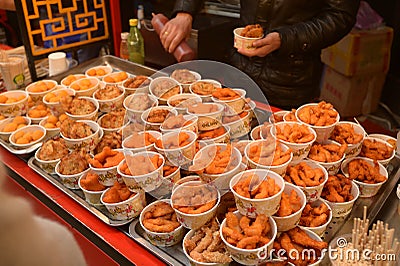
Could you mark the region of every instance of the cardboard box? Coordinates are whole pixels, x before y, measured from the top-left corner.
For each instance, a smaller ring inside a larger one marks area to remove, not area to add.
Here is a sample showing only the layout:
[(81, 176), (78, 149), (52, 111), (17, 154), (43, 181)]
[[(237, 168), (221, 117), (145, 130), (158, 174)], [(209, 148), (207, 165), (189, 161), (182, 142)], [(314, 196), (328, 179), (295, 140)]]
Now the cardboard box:
[(387, 73), (390, 63), (390, 54), (393, 37), (393, 29), (389, 27), (382, 27), (382, 28), (371, 30), (353, 30), (341, 40), (334, 45), (322, 50), (321, 56), (321, 60), (332, 68), (341, 73), (347, 76), (349, 76), (379, 72)]
[(325, 68), (321, 83), (321, 99), (326, 101), (332, 103), (339, 112), (342, 117), (347, 117), (356, 116), (373, 112), (377, 109), (380, 99), (382, 90), (386, 77), (386, 73), (381, 72), (365, 75), (359, 75), (350, 77), (344, 76), (326, 65)]

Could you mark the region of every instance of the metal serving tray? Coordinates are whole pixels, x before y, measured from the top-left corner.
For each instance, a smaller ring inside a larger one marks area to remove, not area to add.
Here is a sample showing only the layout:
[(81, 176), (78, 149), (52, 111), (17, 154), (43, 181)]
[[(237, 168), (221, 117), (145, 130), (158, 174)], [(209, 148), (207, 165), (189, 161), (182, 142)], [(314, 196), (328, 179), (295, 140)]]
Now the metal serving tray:
[[(105, 207), (95, 207), (88, 204), (84, 199), (83, 191), (77, 190), (72, 190), (65, 187), (58, 176), (48, 174), (36, 165), (34, 158), (30, 158), (28, 164), (33, 170), (53, 184), (72, 198), (101, 220), (111, 226), (118, 226), (119, 230), (141, 245), (163, 261), (169, 265), (190, 265), (189, 261), (183, 253), (182, 246), (178, 244), (172, 247), (160, 248), (153, 245), (145, 239), (144, 232), (137, 219), (122, 221), (112, 220), (109, 215)], [(353, 218), (358, 217), (362, 217), (364, 205), (368, 207), (368, 218), (371, 223), (376, 219), (383, 205), (396, 185), (400, 177), (400, 159), (396, 157), (391, 162), (388, 167), (389, 179), (382, 187), (376, 196), (369, 198), (359, 198), (355, 203), (351, 212), (347, 217), (337, 218), (333, 218), (327, 229), (322, 237), (328, 243), (335, 237), (342, 234), (350, 232), (353, 225)], [(126, 61), (113, 56), (103, 56), (83, 64), (60, 75), (53, 77), (53, 79), (59, 81), (69, 74), (82, 73), (87, 69), (94, 66), (103, 65), (109, 65), (115, 70), (121, 70), (136, 75), (145, 75), (150, 76), (156, 72), (156, 70)], [(256, 115), (260, 123), (266, 121), (270, 114), (267, 110), (256, 109)], [(330, 260), (326, 259), (320, 265), (328, 265)], [(147, 198), (147, 201), (150, 202), (155, 199)], [(11, 148), (6, 145), (5, 147), (8, 151)], [(231, 265), (238, 265), (232, 261)], [(3, 144), (0, 140), (2, 146)]]

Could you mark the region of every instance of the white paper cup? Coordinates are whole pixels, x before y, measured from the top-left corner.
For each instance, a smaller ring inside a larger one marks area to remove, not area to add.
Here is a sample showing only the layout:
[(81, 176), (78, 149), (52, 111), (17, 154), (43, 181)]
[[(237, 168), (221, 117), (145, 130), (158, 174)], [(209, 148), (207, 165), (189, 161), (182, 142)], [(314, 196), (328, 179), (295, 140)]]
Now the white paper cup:
[(310, 204), (314, 209), (314, 207), (318, 207), (322, 204), (326, 204), (327, 208), (329, 209), (329, 213), (328, 217), (327, 222), (319, 226), (315, 227), (308, 227), (299, 225), (299, 227), (303, 229), (307, 229), (311, 231), (320, 236), (322, 236), (324, 233), (327, 227), (331, 221), (333, 216), (332, 215), (332, 211), (331, 207), (322, 200), (320, 199), (317, 200), (310, 203)]
[(68, 63), (66, 57), (66, 53), (62, 52), (55, 52), (48, 55), (49, 65), (49, 75), (50, 77), (65, 72), (67, 69), (68, 71)]
[(351, 211), (355, 201), (358, 199), (360, 193), (359, 190), (358, 186), (353, 182), (352, 183), (351, 193), (354, 198), (353, 199), (353, 200), (346, 202), (332, 202), (322, 198), (320, 199), (322, 200), (331, 207), (332, 211), (332, 216), (335, 217), (343, 217), (348, 215)]

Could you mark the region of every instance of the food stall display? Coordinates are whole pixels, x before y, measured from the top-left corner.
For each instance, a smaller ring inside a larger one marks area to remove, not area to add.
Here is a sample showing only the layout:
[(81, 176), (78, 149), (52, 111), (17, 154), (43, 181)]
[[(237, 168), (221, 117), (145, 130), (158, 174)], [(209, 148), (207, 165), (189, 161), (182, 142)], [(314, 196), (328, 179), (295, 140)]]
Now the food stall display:
[[(233, 262), (246, 265), (258, 264), (272, 259), (277, 253), (269, 253), (272, 249), (292, 247), (300, 250), (306, 247), (314, 249), (318, 254), (327, 247), (330, 240), (348, 227), (352, 217), (358, 215), (365, 204), (370, 210), (368, 219), (373, 220), (399, 178), (395, 143), (367, 135), (360, 124), (340, 120), (339, 113), (327, 102), (311, 103), (285, 113), (257, 107), (254, 100), (246, 98), (246, 90), (227, 88), (217, 81), (201, 79), (202, 73), (186, 70), (176, 71), (168, 77), (152, 77), (154, 70), (109, 56), (105, 56), (80, 66), (53, 80), (39, 81), (28, 86), (25, 92), (0, 93), (0, 143), (4, 148), (26, 160), (30, 167), (105, 223), (118, 228), (166, 262), (175, 265), (227, 265)], [(316, 265), (327, 258), (309, 259), (307, 264)], [(299, 260), (290, 260), (293, 265), (301, 265)]]

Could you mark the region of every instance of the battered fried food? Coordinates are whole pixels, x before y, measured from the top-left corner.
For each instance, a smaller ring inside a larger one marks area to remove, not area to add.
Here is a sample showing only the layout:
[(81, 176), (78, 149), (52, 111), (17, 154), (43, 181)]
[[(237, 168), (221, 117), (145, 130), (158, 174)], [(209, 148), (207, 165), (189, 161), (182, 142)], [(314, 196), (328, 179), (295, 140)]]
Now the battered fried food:
[(208, 114), (216, 112), (220, 109), (219, 108), (217, 104), (207, 103), (206, 104), (202, 103), (197, 103), (193, 105), (188, 107), (188, 112), (195, 114)]
[(323, 190), (321, 194), (321, 197), (331, 202), (341, 203), (350, 201), (354, 199), (353, 195), (351, 194), (352, 182), (352, 181), (341, 174), (338, 174), (334, 176), (329, 176), (327, 182), (324, 186)]
[(125, 184), (120, 184), (119, 182), (115, 181), (113, 186), (107, 191), (105, 193), (103, 197), (103, 202), (112, 204), (124, 201), (136, 195), (136, 193), (131, 192), (126, 186)]
[(156, 142), (156, 138), (151, 134), (150, 133), (145, 131), (141, 134), (137, 133), (138, 132), (133, 132), (129, 138), (129, 139), (126, 140), (124, 144), (126, 148), (139, 148), (146, 147)]
[(361, 151), (360, 156), (369, 158), (375, 160), (384, 160), (390, 158), (393, 154), (393, 150), (394, 152), (393, 146), (384, 143), (373, 139), (365, 139), (363, 142)]
[(70, 118), (66, 118), (61, 124), (60, 126), (60, 130), (63, 136), (70, 139), (78, 139), (85, 138), (93, 134), (94, 133), (89, 125), (83, 122), (79, 122), (71, 119)]
[(340, 143), (341, 144), (356, 144), (361, 142), (363, 138), (363, 134), (357, 134), (354, 129), (353, 125), (342, 123), (344, 124), (340, 124), (336, 125), (332, 133), (331, 138), (331, 139)]
[(292, 143), (306, 143), (312, 141), (315, 137), (310, 130), (308, 126), (300, 124), (284, 124), (282, 128), (278, 126), (276, 128), (276, 138), (280, 140), (286, 141)]
[(248, 151), (248, 156), (252, 161), (262, 165), (269, 166), (269, 165), (274, 166), (281, 165), (289, 161), (291, 156), (291, 149), (284, 151), (279, 143), (276, 143), (274, 139), (266, 140), (250, 144), (250, 147)]
[[(233, 186), (233, 190), (240, 195), (247, 198), (256, 199), (261, 199), (271, 197), (279, 192), (281, 188), (276, 184), (274, 179), (268, 176), (264, 178), (256, 174), (248, 173), (244, 173), (240, 181)], [(250, 185), (254, 184), (251, 191)]]
[(284, 115), (279, 115), (275, 113), (273, 113), (270, 118), (271, 122), (275, 123), (282, 122), (284, 121), (283, 116)]
[(125, 109), (122, 109), (118, 110), (112, 111), (107, 114), (104, 115), (100, 121), (100, 127), (108, 129), (114, 129), (119, 128), (123, 126), (125, 121), (125, 116), (126, 112)]
[(68, 148), (66, 147), (64, 139), (63, 139), (59, 137), (55, 137), (57, 138), (50, 139), (44, 142), (38, 153), (38, 158), (41, 160), (45, 161), (49, 161), (59, 159), (67, 155), (68, 153)]
[(194, 232), (194, 234), (190, 237), (185, 239), (184, 247), (189, 255), (196, 261), (206, 263), (218, 263), (225, 264), (231, 262), (231, 259), (226, 249), (224, 244), (221, 239), (219, 232), (219, 226), (214, 217), (212, 220), (202, 227)]
[(297, 119), (295, 115), (296, 111), (296, 109), (292, 109), (290, 112), (285, 115), (284, 116), (284, 120), (286, 121), (290, 121), (297, 122)]
[(329, 144), (320, 144), (314, 143), (312, 146), (308, 155), (308, 158), (320, 162), (328, 163), (331, 162), (335, 162), (341, 160), (343, 157), (347, 148), (347, 144), (345, 143), (341, 145), (333, 144), (335, 143)]
[(230, 88), (217, 88), (212, 94), (213, 97), (218, 99), (222, 101), (227, 101), (237, 99), (241, 97), (241, 95), (236, 91)]
[(237, 160), (233, 155), (232, 145), (227, 145), (225, 150), (222, 150), (221, 146), (214, 146), (206, 151), (202, 151), (199, 157), (197, 157), (192, 166), (188, 167), (190, 171), (195, 171), (199, 174), (206, 173), (206, 174), (215, 175), (221, 174), (227, 172), (231, 170), (238, 165), (239, 162)]
[(166, 177), (170, 175), (175, 172), (178, 168), (177, 166), (164, 165), (163, 168), (163, 176)]
[(174, 106), (172, 107), (186, 108), (199, 102), (199, 99), (196, 97), (187, 97), (187, 98), (182, 96), (182, 98), (177, 99), (172, 101), (172, 100), (169, 101), (169, 105)]
[[(323, 241), (318, 241), (312, 238), (304, 231), (298, 227), (296, 227), (286, 232), (283, 232), (275, 242), (273, 247), (279, 248), (283, 248), (286, 252), (286, 257), (288, 257), (290, 262), (298, 266), (304, 266), (309, 265), (315, 263), (321, 254), (323, 249), (327, 248), (327, 243)], [(293, 255), (296, 250), (297, 254), (301, 254), (304, 256), (296, 259), (292, 259), (289, 255), (291, 254)], [(315, 257), (312, 252), (306, 253), (302, 252), (305, 248), (310, 248), (315, 250)]]
[(136, 76), (133, 78), (128, 78), (123, 84), (124, 87), (129, 88), (137, 88), (147, 86), (150, 84), (150, 81), (147, 76), (139, 75), (140, 76)]
[(112, 133), (104, 135), (96, 147), (94, 151), (94, 153), (98, 153), (102, 151), (106, 146), (110, 147), (111, 149), (115, 149), (122, 148), (122, 137), (121, 132), (112, 132)]
[[(149, 154), (145, 156), (140, 155), (138, 156), (125, 156), (127, 165), (125, 169), (125, 165), (119, 169), (124, 172), (128, 175), (138, 176), (140, 175), (144, 175), (152, 172), (159, 168), (162, 165), (163, 161), (161, 155), (155, 154), (157, 155)], [(126, 171), (129, 170), (129, 172)]]
[(197, 80), (196, 77), (190, 70), (186, 69), (177, 69), (172, 72), (171, 77), (177, 81), (182, 84), (190, 84), (196, 81)]
[(242, 37), (253, 38), (260, 38), (262, 37), (264, 33), (263, 34), (263, 29), (260, 24), (256, 24), (252, 25), (248, 25), (242, 30), (240, 34)]
[(167, 138), (160, 138), (156, 140), (155, 144), (158, 148), (167, 149), (174, 149), (187, 146), (190, 142), (190, 135), (184, 132), (180, 132), (176, 135), (173, 135)]
[(196, 82), (191, 86), (192, 92), (199, 95), (206, 96), (210, 95), (215, 91), (216, 91), (218, 87), (214, 84), (209, 82), (203, 81), (199, 81), (197, 82)]
[(128, 103), (127, 101), (127, 108), (137, 111), (142, 111), (146, 110), (151, 107), (156, 106), (157, 103), (150, 98), (148, 94), (133, 94), (133, 95)]
[(178, 114), (180, 115), (172, 116), (172, 115), (166, 118), (162, 125), (163, 128), (166, 129), (176, 129), (184, 127), (194, 122), (194, 120), (188, 120), (184, 118), (183, 114)]
[(88, 159), (89, 161), (90, 157), (88, 153), (84, 150), (76, 150), (61, 158), (60, 163), (58, 169), (59, 173), (65, 175), (72, 175), (80, 173), (84, 171), (89, 168)]
[(226, 215), (226, 225), (222, 229), (222, 233), (224, 237), (228, 243), (241, 249), (253, 249), (261, 247), (265, 245), (270, 241), (271, 237), (270, 235), (271, 229), (269, 222), (269, 219), (266, 215), (262, 214), (257, 215), (256, 219), (250, 219), (245, 216), (241, 216), (240, 221), (234, 213), (228, 212)]
[(300, 162), (299, 164), (292, 166), (288, 166), (286, 173), (284, 177), (285, 181), (302, 187), (311, 187), (320, 185), (325, 179), (325, 174), (321, 168), (313, 168), (305, 162)]
[(63, 109), (66, 112), (73, 115), (85, 115), (93, 113), (96, 109), (96, 108), (95, 104), (87, 99), (68, 95), (60, 99), (60, 102)]
[(279, 217), (283, 217), (288, 216), (295, 213), (300, 210), (301, 206), (301, 203), (300, 198), (295, 190), (294, 189), (290, 192), (290, 196), (284, 192), (283, 191), (280, 203), (280, 206), (276, 214)]
[(158, 202), (150, 207), (144, 214), (144, 218), (142, 221), (143, 226), (150, 231), (160, 233), (167, 233), (173, 231), (181, 225), (177, 220), (176, 214), (172, 208), (169, 203), (163, 202)]
[(226, 133), (226, 131), (225, 127), (222, 126), (212, 130), (204, 131), (199, 132), (198, 139), (200, 140), (204, 140), (216, 138)]
[(107, 168), (117, 166), (125, 157), (123, 153), (119, 151), (113, 150), (109, 147), (104, 147), (102, 151), (94, 156), (94, 158), (89, 160), (89, 162), (93, 167), (98, 168)]
[(81, 187), (89, 191), (102, 191), (106, 189), (106, 187), (99, 182), (98, 178), (99, 176), (94, 172), (91, 171), (81, 178), (80, 183)]
[(121, 95), (122, 95), (123, 91), (119, 89), (116, 85), (107, 85), (103, 88), (101, 88), (97, 90), (94, 94), (94, 98), (100, 100), (110, 100), (116, 98)]
[(149, 113), (146, 120), (147, 121), (151, 123), (163, 123), (167, 117), (167, 116), (171, 114), (169, 110), (165, 109), (152, 109)]
[(307, 227), (317, 227), (322, 225), (328, 222), (329, 214), (330, 216), (330, 211), (326, 204), (322, 202), (319, 206), (312, 207), (310, 203), (307, 203), (304, 209), (303, 209), (299, 224), (299, 225)]
[(191, 184), (183, 184), (178, 187), (173, 193), (171, 199), (173, 206), (173, 208), (187, 214), (198, 214), (203, 213), (211, 209), (215, 206), (218, 197), (217, 190), (213, 187), (207, 185)]
[(308, 106), (301, 108), (298, 112), (298, 117), (302, 122), (315, 126), (328, 126), (333, 124), (336, 123), (338, 116), (338, 112), (334, 109), (332, 104), (321, 101), (316, 105)]
[(378, 183), (385, 182), (387, 178), (384, 175), (380, 174), (380, 169), (379, 165), (377, 161), (374, 161), (373, 165), (372, 165), (368, 162), (362, 159), (355, 159), (351, 161), (350, 161), (348, 165), (348, 169), (349, 177), (352, 180), (356, 180), (365, 183), (370, 184), (374, 184)]

